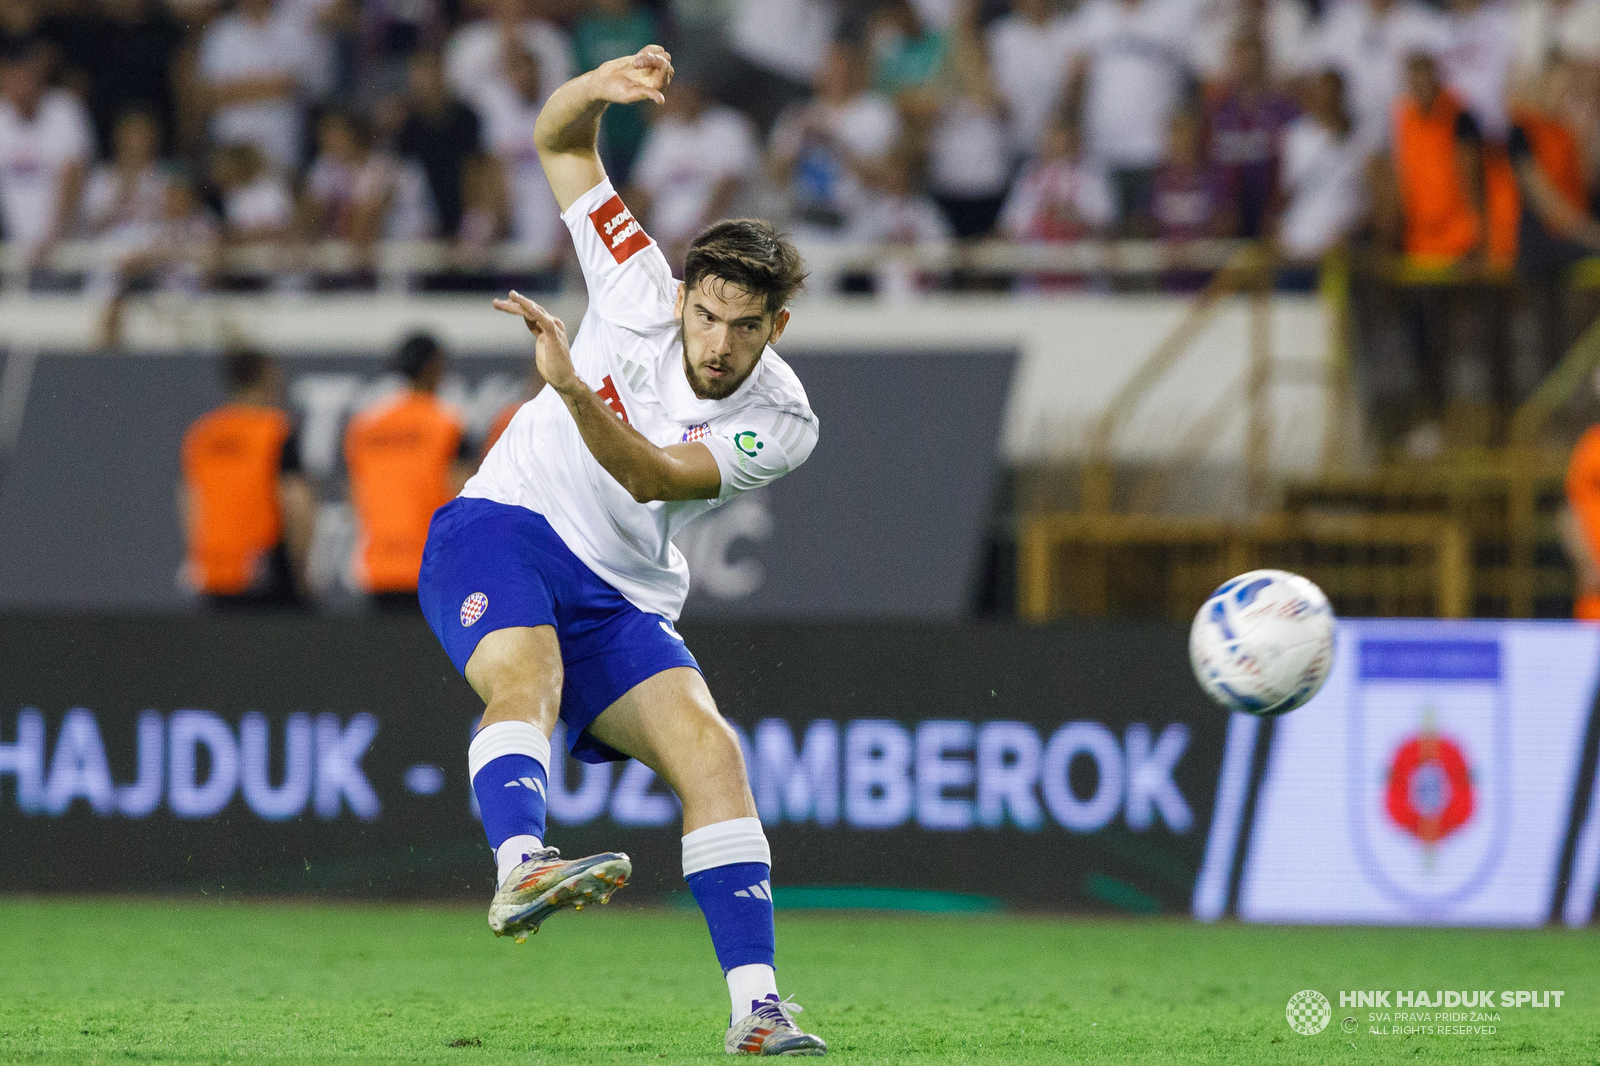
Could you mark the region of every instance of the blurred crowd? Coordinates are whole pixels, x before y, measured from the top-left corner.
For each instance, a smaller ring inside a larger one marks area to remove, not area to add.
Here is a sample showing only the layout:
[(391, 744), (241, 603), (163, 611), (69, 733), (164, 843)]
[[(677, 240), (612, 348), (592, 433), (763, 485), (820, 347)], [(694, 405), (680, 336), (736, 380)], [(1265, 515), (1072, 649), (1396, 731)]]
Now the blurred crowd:
[(116, 289), (132, 278), (182, 291), (210, 285), (219, 251), (230, 245), (301, 247), (325, 238), (347, 242), (361, 271), (382, 239), (436, 238), (465, 264), (494, 244), (509, 244), (533, 276), (558, 277), (567, 242), (532, 144), (540, 104), (566, 78), (655, 41), (671, 48), (679, 74), (666, 104), (611, 109), (601, 131), (607, 169), (672, 258), (706, 222), (735, 211), (782, 219), (802, 240), (907, 244), (998, 236), (1029, 243), (1144, 236), (1182, 245), (1206, 238), (1272, 239), (1290, 259), (1313, 260), (1351, 240), (1430, 263), (1543, 270), (1600, 246), (1590, 211), (1600, 160), (1600, 0), (1187, 0), (227, 0), (0, 0), (0, 218), (10, 261), (47, 286), (51, 249), (68, 237), (100, 237), (116, 254), (91, 283)]

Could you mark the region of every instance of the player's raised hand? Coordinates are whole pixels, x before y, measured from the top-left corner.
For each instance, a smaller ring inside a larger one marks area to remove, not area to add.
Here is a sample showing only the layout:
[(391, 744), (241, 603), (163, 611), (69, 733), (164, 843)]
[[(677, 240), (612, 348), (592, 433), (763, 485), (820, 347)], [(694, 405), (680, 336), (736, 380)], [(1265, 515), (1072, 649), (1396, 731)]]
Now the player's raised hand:
[(633, 55), (611, 60), (601, 65), (587, 75), (591, 93), (595, 99), (617, 104), (627, 104), (647, 100), (660, 104), (666, 102), (663, 93), (670, 83), (674, 72), (669, 53), (661, 46), (651, 44)]
[(541, 377), (559, 392), (575, 387), (586, 387), (576, 373), (571, 358), (566, 330), (561, 320), (537, 303), (513, 290), (506, 298), (494, 300), (493, 305), (496, 309), (523, 318), (529, 330), (535, 337), (535, 360)]

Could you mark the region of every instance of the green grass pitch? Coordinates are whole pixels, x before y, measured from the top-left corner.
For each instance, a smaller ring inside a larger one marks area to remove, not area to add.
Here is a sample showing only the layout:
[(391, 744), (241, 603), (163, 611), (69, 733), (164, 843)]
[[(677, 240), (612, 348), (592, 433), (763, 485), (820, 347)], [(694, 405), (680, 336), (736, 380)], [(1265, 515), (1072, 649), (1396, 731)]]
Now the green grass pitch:
[[(807, 912), (779, 914), (780, 985), (807, 1008), (801, 1019), (830, 1042), (832, 1058), (852, 1063), (947, 1062), (1046, 1063), (1596, 1063), (1600, 1058), (1600, 942), (1593, 932), (1267, 928), (1168, 921), (1098, 920), (1018, 916), (896, 916)], [(523, 947), (491, 937), (478, 908), (89, 898), (0, 900), (0, 1062), (109, 1063), (636, 1063), (724, 1061), (725, 990), (697, 912), (617, 906), (559, 915)], [(1494, 1037), (1407, 1037), (1341, 1033), (1340, 988), (1563, 989), (1561, 1009), (1503, 1009)], [(1333, 1024), (1318, 1036), (1298, 1036), (1284, 1021), (1287, 998), (1304, 987), (1335, 996)]]

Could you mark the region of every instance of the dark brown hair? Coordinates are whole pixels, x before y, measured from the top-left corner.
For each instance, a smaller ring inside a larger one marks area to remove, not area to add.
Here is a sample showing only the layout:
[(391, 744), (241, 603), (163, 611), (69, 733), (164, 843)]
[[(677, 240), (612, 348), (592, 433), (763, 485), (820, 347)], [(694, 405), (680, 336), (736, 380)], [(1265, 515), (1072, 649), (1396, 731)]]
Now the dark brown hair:
[(717, 222), (703, 230), (691, 243), (685, 261), (685, 285), (691, 292), (703, 278), (712, 278), (731, 285), (747, 293), (763, 297), (766, 313), (774, 313), (783, 308), (803, 286), (807, 273), (798, 251), (787, 238), (766, 221), (753, 219), (730, 219)]

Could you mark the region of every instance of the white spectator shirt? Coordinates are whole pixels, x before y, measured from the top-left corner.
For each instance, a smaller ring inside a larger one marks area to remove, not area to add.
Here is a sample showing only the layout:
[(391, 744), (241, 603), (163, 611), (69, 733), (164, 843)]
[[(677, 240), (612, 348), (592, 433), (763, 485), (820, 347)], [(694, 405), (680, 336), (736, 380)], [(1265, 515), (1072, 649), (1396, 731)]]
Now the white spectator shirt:
[(1279, 222), (1279, 244), (1290, 259), (1317, 260), (1345, 237), (1366, 211), (1368, 199), (1366, 169), (1372, 146), (1355, 133), (1339, 141), (1331, 130), (1305, 114), (1292, 122), (1285, 132), (1280, 167), (1280, 185), (1288, 201)]
[(204, 32), (199, 49), (199, 78), (209, 86), (250, 78), (289, 75), (299, 90), (289, 97), (221, 107), (211, 114), (211, 137), (220, 144), (255, 144), (273, 165), (283, 170), (293, 170), (300, 158), (303, 114), (302, 95), (312, 95), (323, 88), (327, 73), (325, 49), (298, 15), (290, 10), (277, 9), (260, 23), (237, 11), (217, 18)]
[(524, 255), (541, 262), (552, 259), (562, 250), (560, 210), (538, 157), (534, 135), (535, 125), (544, 100), (528, 101), (508, 85), (501, 83), (481, 93), (479, 113), (483, 122), (484, 138), (489, 151), (505, 168), (508, 189), (511, 239)]
[[(457, 97), (481, 110), (487, 97), (509, 88), (505, 72), (505, 33), (499, 21), (484, 19), (464, 25), (452, 35), (445, 50), (444, 69), (446, 81)], [(573, 76), (571, 44), (566, 34), (554, 25), (539, 19), (529, 19), (520, 25), (520, 43), (538, 62), (541, 100)]]
[(1418, 51), (1437, 56), (1448, 46), (1448, 30), (1443, 16), (1412, 0), (1399, 0), (1381, 17), (1375, 14), (1366, 0), (1342, 0), (1326, 14), (1308, 46), (1305, 58), (1308, 71), (1330, 68), (1340, 71), (1345, 78), (1348, 107), (1361, 137), (1376, 144), (1387, 144), (1393, 103), (1404, 87), (1406, 56)]
[(1440, 57), (1441, 72), (1444, 80), (1457, 94), (1466, 108), (1477, 120), (1485, 136), (1495, 142), (1504, 142), (1509, 132), (1508, 90), (1515, 53), (1515, 18), (1509, 6), (1497, 0), (1491, 0), (1466, 13), (1453, 12), (1446, 17), (1446, 42)]
[(1514, 78), (1518, 87), (1530, 82), (1542, 72), (1547, 57), (1555, 51), (1580, 63), (1600, 64), (1600, 0), (1571, 0), (1558, 4), (1545, 0), (1518, 0), (1513, 10), (1514, 24)]
[(965, 95), (953, 94), (945, 99), (931, 134), (928, 167), (929, 186), (935, 194), (955, 198), (980, 198), (1004, 195), (1012, 169), (1005, 128), (998, 115)]
[[(769, 150), (779, 155), (799, 155), (808, 141), (807, 124), (820, 126), (824, 136), (824, 151), (836, 146), (855, 159), (871, 163), (880, 162), (888, 157), (900, 135), (901, 125), (895, 105), (884, 95), (876, 92), (862, 92), (841, 106), (816, 102), (797, 106), (786, 111), (775, 125), (769, 141)], [(840, 176), (831, 190), (831, 206), (849, 221), (862, 203), (863, 190), (858, 177), (839, 160)]]
[[(1215, 0), (1205, 5), (1193, 35), (1190, 53), (1193, 64), (1205, 82), (1215, 82), (1227, 77), (1232, 45), (1238, 38), (1252, 33), (1254, 16), (1241, 0)], [(1269, 74), (1281, 81), (1300, 73), (1304, 66), (1304, 52), (1312, 24), (1310, 11), (1304, 0), (1266, 0), (1258, 32), (1265, 44)]]
[(81, 208), (85, 228), (90, 235), (106, 235), (131, 227), (146, 226), (161, 222), (165, 217), (169, 178), (160, 167), (153, 165), (144, 169), (129, 182), (125, 182), (122, 172), (113, 165), (95, 166), (86, 183)]
[(690, 586), (687, 562), (671, 539), (692, 519), (746, 491), (765, 485), (804, 463), (818, 440), (818, 423), (797, 376), (769, 346), (748, 379), (726, 400), (696, 398), (684, 371), (682, 333), (673, 311), (678, 286), (664, 257), (627, 210), (607, 179), (572, 203), (563, 218), (572, 236), (588, 289), (588, 307), (570, 348), (576, 371), (616, 414), (658, 447), (699, 440), (712, 452), (721, 473), (721, 490), (716, 500), (637, 502), (591, 455), (561, 397), (549, 388), (521, 407), (462, 494), (523, 507), (542, 514), (574, 555), (641, 609), (676, 621)]
[(756, 65), (808, 84), (819, 70), (840, 19), (835, 4), (821, 0), (741, 0), (735, 7), (728, 33), (728, 41), (734, 51)]
[(711, 220), (707, 216), (716, 187), (725, 180), (749, 181), (756, 176), (761, 158), (752, 124), (741, 114), (727, 107), (709, 106), (695, 119), (666, 114), (653, 123), (635, 162), (631, 177), (650, 197), (650, 228), (657, 238), (670, 247), (687, 242)]
[(222, 201), (225, 226), (232, 235), (246, 237), (264, 232), (281, 231), (292, 225), (294, 214), (294, 203), (287, 187), (281, 180), (269, 175), (260, 175), (250, 183), (227, 191), (223, 194)]
[(1012, 187), (998, 219), (998, 227), (1007, 238), (1020, 241), (1041, 240), (1041, 234), (1048, 232), (1051, 216), (1068, 214), (1062, 208), (1068, 208), (1089, 230), (1098, 230), (1110, 225), (1115, 215), (1114, 199), (1104, 172), (1063, 158), (1036, 162), (1027, 168)]
[(31, 119), (25, 118), (8, 99), (0, 98), (0, 213), (6, 238), (27, 250), (38, 246), (48, 238), (59, 208), (60, 179), (64, 170), (74, 163), (86, 163), (93, 157), (93, 135), (87, 110), (76, 97), (62, 90), (45, 91)]
[(352, 212), (360, 205), (377, 202), (387, 202), (380, 232), (383, 239), (412, 240), (427, 237), (432, 231), (430, 205), (426, 197), (425, 177), (421, 176), (415, 164), (381, 152), (374, 152), (356, 166), (320, 155), (306, 176), (306, 193), (327, 211), (328, 236), (347, 237)]
[(1084, 108), (1084, 129), (1089, 156), (1107, 168), (1144, 168), (1157, 166), (1166, 154), (1170, 120), (1181, 99), (1194, 6), (1191, 0), (1141, 0), (1133, 6), (1118, 0), (1089, 0), (1079, 15), (1078, 32), (1089, 61)]
[(987, 30), (987, 52), (996, 91), (1007, 107), (1010, 148), (1016, 159), (1036, 155), (1041, 139), (1060, 103), (1079, 40), (1072, 20), (1054, 17), (1040, 26), (1014, 13), (996, 20)]

